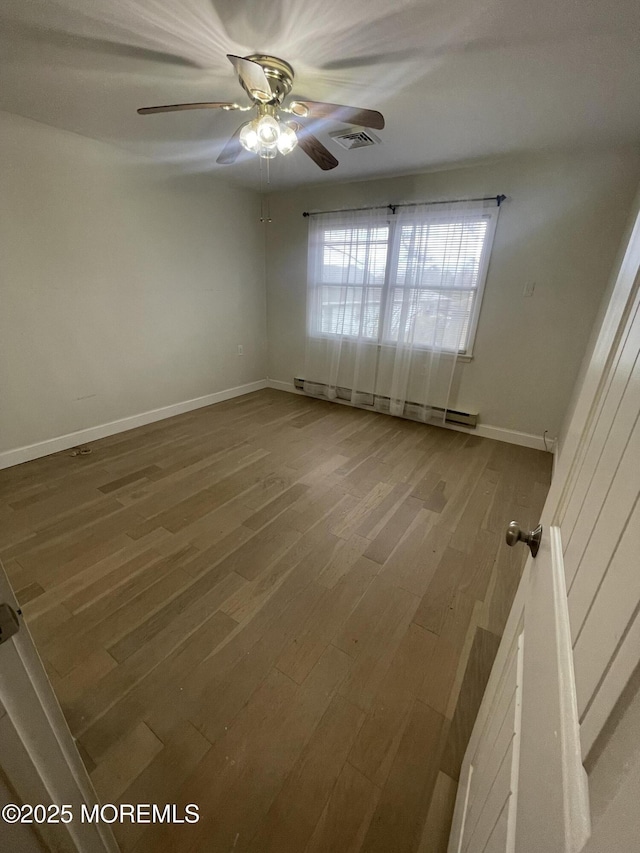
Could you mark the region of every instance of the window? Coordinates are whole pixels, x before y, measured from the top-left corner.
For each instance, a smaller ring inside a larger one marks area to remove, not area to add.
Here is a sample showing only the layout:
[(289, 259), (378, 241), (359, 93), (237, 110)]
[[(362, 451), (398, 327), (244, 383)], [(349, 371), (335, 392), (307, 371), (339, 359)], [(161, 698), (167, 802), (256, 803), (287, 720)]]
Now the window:
[(471, 353), (497, 217), (497, 208), (439, 212), (436, 206), (428, 211), (406, 210), (401, 214), (382, 219), (368, 213), (320, 224), (314, 235), (310, 257), (310, 299), (309, 322), (311, 335), (318, 337), (344, 337), (385, 345), (410, 342), (414, 347)]
[(390, 227), (377, 225), (372, 227), (331, 228), (324, 230), (322, 245), (322, 260), (320, 266), (320, 277), (317, 283), (319, 300), (318, 330), (321, 334), (350, 336), (378, 340), (381, 302), (384, 285)]

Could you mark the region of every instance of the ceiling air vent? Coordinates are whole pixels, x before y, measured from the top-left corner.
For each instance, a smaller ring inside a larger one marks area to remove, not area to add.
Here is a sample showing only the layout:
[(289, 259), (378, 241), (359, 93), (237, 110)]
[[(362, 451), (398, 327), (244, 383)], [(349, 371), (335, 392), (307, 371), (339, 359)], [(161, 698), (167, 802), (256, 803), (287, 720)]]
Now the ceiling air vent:
[(328, 135), (345, 149), (350, 150), (380, 144), (381, 140), (371, 130), (367, 129), (353, 128), (332, 132)]

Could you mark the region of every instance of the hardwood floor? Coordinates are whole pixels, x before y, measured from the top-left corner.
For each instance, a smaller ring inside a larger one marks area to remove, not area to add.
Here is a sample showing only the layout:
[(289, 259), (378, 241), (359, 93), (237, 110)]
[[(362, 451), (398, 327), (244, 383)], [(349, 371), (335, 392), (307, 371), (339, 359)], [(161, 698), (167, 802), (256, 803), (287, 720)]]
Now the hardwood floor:
[(113, 825), (123, 851), (347, 853), (440, 853), (445, 850), (461, 760), (526, 556), (525, 548), (507, 548), (503, 540), (509, 520), (535, 527), (550, 483), (551, 456), (536, 451), (268, 389), (92, 443), (90, 456), (61, 453), (2, 471), (0, 482), (0, 552), (81, 753), (102, 802), (198, 804), (201, 818), (197, 825)]

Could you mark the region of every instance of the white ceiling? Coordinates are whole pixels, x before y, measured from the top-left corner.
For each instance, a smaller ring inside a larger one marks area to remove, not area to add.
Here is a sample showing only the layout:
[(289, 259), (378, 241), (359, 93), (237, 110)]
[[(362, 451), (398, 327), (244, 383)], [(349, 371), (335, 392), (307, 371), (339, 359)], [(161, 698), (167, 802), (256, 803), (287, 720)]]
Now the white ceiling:
[(244, 115), (217, 111), (197, 111), (138, 116), (137, 106), (203, 100), (242, 100), (244, 94), (225, 55), (269, 52), (288, 60), (297, 72), (293, 91), (300, 96), (382, 110), (386, 119), (381, 146), (346, 152), (327, 136), (342, 125), (327, 123), (318, 135), (340, 160), (339, 168), (324, 174), (299, 150), (271, 163), (271, 180), (278, 186), (408, 173), (443, 164), (518, 151), (627, 143), (640, 140), (640, 2), (636, 0), (165, 0), (2, 0), (0, 19), (0, 109), (104, 141), (187, 172), (213, 172), (247, 186), (259, 186), (258, 158), (248, 157), (231, 166), (216, 166), (215, 158)]

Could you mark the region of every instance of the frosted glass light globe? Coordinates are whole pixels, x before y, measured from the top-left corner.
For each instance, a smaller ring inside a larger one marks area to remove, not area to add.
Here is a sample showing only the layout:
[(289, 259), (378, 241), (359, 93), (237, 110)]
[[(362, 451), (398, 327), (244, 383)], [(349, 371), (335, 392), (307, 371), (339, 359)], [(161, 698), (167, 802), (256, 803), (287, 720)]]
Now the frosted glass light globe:
[(260, 146), (256, 125), (258, 124), (256, 119), (245, 124), (240, 131), (239, 138), (240, 143), (244, 149), (253, 153), (258, 153)]
[(280, 132), (280, 128), (276, 119), (270, 115), (264, 115), (258, 120), (257, 129), (257, 134), (259, 142), (264, 147), (273, 148), (276, 146)]
[(285, 155), (291, 152), (298, 145), (298, 140), (295, 131), (289, 126), (285, 124), (280, 124), (280, 131), (277, 143), (278, 150), (281, 154)]

